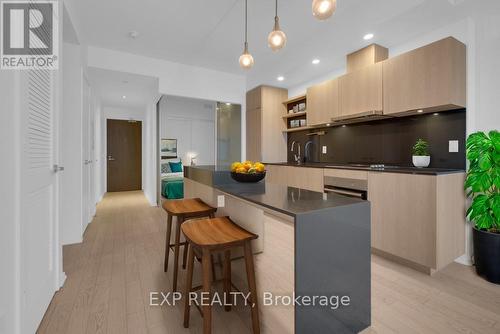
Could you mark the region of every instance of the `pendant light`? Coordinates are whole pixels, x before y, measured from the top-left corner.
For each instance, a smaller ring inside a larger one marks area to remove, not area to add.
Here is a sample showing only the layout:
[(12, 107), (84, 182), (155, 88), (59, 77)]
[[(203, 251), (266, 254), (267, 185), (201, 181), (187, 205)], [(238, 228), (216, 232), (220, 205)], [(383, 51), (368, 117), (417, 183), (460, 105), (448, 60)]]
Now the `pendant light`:
[(239, 62), (241, 67), (245, 69), (247, 69), (251, 68), (254, 64), (254, 60), (252, 56), (249, 52), (248, 50), (247, 31), (247, 15), (248, 17), (247, 11), (248, 7), (247, 4), (247, 0), (245, 0), (245, 37), (244, 50), (242, 54), (239, 58)]
[(325, 20), (329, 18), (335, 12), (336, 8), (336, 0), (313, 0), (312, 3), (312, 8), (313, 16), (320, 20)]
[(278, 0), (276, 0), (275, 5), (275, 19), (274, 28), (272, 32), (268, 35), (268, 45), (273, 51), (277, 51), (283, 48), (286, 44), (287, 39), (285, 34), (284, 32), (280, 30), (278, 12)]

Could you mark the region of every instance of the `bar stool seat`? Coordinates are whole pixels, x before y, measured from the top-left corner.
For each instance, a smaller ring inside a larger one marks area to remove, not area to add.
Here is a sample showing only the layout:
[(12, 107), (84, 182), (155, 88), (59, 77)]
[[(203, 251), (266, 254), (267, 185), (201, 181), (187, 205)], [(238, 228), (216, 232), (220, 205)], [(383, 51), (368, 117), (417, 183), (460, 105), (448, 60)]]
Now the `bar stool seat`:
[(183, 215), (186, 216), (190, 216), (195, 215), (203, 217), (204, 216), (208, 217), (212, 213), (214, 213), (217, 209), (210, 206), (198, 198), (194, 198), (190, 199), (170, 200), (164, 201), (162, 205), (165, 210), (168, 213), (174, 216), (179, 216)]
[[(212, 272), (212, 268), (213, 264), (211, 258), (213, 252), (224, 252), (223, 276), (224, 288), (224, 294), (229, 295), (231, 291), (231, 250), (239, 247), (243, 247), (249, 289), (250, 293), (249, 301), (251, 308), (253, 334), (260, 333), (257, 293), (256, 288), (255, 274), (251, 241), (259, 237), (236, 224), (227, 217), (219, 217), (217, 218), (191, 220), (184, 223), (181, 227), (183, 233), (189, 245), (188, 266), (185, 289), (184, 327), (189, 328), (190, 307), (188, 295), (193, 291), (192, 284), (194, 265), (195, 252), (201, 255), (202, 259), (203, 293), (209, 296), (207, 300), (211, 300)], [(207, 334), (211, 333), (211, 305), (203, 305), (202, 309), (203, 321), (203, 333)], [(225, 306), (226, 311), (230, 311), (230, 306)]]
[(183, 233), (188, 240), (197, 247), (214, 249), (229, 248), (249, 240), (257, 239), (257, 235), (247, 231), (234, 223), (227, 217), (217, 217), (219, 218), (207, 219), (200, 219), (197, 221), (190, 222), (181, 227)]
[[(174, 251), (174, 263), (173, 286), (173, 292), (177, 291), (178, 264), (179, 258), (179, 249), (181, 245), (184, 246), (183, 263), (182, 267), (186, 269), (187, 251), (188, 246), (187, 242), (180, 243), (180, 227), (186, 220), (196, 218), (210, 217), (213, 218), (217, 208), (212, 207), (207, 204), (198, 198), (190, 198), (192, 199), (169, 200), (164, 201), (162, 205), (163, 209), (167, 212), (168, 215), (167, 222), (166, 241), (164, 267), (164, 272), (168, 271), (169, 251), (172, 247)], [(176, 216), (176, 228), (174, 244), (170, 244), (172, 225), (172, 218)]]

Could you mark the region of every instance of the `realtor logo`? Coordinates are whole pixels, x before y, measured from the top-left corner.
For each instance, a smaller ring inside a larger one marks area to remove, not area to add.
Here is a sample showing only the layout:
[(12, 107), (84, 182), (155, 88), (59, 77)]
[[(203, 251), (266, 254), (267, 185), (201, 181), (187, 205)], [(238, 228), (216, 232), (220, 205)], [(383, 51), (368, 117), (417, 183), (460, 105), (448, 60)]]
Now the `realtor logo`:
[(0, 1), (1, 7), (1, 38), (0, 69), (58, 69), (58, 5), (56, 0), (49, 1)]

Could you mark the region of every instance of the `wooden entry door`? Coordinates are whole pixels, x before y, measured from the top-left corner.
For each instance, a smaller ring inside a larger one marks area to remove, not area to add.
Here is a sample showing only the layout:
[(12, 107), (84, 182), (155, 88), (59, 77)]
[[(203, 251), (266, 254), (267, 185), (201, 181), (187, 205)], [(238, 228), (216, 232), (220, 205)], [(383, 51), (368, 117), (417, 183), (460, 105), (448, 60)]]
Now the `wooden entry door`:
[(116, 120), (107, 119), (107, 192), (142, 190), (142, 122), (138, 121)]

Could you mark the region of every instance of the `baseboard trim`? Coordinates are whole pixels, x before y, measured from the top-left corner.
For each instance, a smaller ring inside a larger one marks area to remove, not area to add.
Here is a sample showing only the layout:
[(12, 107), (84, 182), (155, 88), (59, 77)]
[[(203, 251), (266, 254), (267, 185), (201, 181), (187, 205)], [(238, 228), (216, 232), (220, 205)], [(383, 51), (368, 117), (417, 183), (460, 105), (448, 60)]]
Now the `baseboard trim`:
[(472, 266), (473, 264), (472, 258), (466, 254), (463, 255), (454, 260), (454, 262), (464, 265), (468, 266)]
[(59, 284), (59, 289), (61, 289), (65, 283), (67, 277), (65, 273), (66, 272), (62, 272), (60, 275)]
[(436, 272), (436, 270), (432, 268), (416, 263), (410, 260), (405, 259), (400, 257), (386, 252), (372, 247), (371, 249), (371, 253), (380, 256), (389, 260), (405, 266), (415, 270), (431, 276)]

